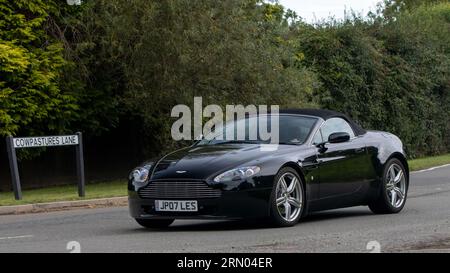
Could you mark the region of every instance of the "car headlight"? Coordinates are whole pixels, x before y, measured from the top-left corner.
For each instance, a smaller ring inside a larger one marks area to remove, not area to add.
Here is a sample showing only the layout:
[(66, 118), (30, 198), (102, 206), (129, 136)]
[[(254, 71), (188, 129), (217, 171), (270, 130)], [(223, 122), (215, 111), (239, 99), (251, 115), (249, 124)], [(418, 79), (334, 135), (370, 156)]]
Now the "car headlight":
[(129, 178), (131, 182), (132, 180), (133, 185), (137, 188), (141, 187), (148, 181), (151, 165), (144, 165), (146, 166), (136, 168), (130, 173)]
[(248, 178), (256, 174), (260, 171), (260, 167), (256, 166), (251, 166), (247, 167), (242, 167), (230, 170), (223, 173), (219, 175), (214, 178), (214, 182), (218, 183), (223, 182), (227, 182), (241, 180)]

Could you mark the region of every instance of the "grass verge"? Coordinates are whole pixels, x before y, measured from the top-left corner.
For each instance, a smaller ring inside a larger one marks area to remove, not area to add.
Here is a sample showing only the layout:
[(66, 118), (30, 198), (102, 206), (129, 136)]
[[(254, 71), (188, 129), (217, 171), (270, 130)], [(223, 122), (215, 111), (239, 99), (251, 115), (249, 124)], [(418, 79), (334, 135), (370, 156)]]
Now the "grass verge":
[(437, 156), (421, 158), (417, 159), (409, 160), (408, 163), (411, 171), (416, 171), (425, 169), (437, 166), (448, 164), (450, 164), (450, 154), (446, 154), (446, 155)]
[(49, 202), (82, 200), (102, 198), (125, 196), (127, 195), (127, 181), (112, 181), (110, 182), (106, 182), (91, 184), (87, 184), (85, 191), (87, 195), (83, 198), (78, 197), (77, 189), (77, 185), (71, 185), (57, 186), (39, 189), (27, 190), (23, 190), (23, 200), (15, 201), (13, 192), (0, 192), (0, 206), (15, 205), (39, 203)]
[[(110, 182), (107, 182), (91, 184), (86, 184), (86, 195), (83, 199), (77, 196), (77, 185), (70, 185), (50, 187), (41, 189), (27, 190), (23, 190), (23, 200), (18, 201), (14, 200), (13, 192), (0, 192), (0, 206), (13, 205), (27, 204), (48, 202), (65, 201), (81, 200), (101, 198), (125, 196), (127, 193), (126, 181), (114, 181)], [(438, 156), (421, 158), (408, 161), (411, 171), (415, 171), (446, 164), (450, 164), (450, 154)]]

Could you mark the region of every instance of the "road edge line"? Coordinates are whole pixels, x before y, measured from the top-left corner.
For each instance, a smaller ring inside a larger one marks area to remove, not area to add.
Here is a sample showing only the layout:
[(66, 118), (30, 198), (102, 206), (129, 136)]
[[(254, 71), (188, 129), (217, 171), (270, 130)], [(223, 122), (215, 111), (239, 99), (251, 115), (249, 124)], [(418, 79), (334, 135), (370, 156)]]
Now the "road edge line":
[(449, 164), (447, 164), (436, 166), (421, 170), (413, 171), (410, 173), (420, 173), (428, 171), (432, 171), (436, 169), (447, 167), (449, 167), (450, 166), (450, 162)]

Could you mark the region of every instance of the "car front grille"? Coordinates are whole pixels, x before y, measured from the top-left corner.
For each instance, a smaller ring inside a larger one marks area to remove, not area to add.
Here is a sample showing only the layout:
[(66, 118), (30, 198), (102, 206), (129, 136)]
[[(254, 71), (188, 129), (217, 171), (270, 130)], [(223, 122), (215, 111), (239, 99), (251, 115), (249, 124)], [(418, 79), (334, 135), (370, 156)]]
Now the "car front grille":
[(144, 199), (197, 199), (216, 198), (221, 196), (221, 191), (210, 187), (203, 181), (198, 180), (180, 181), (154, 180), (156, 181), (151, 181), (148, 185), (138, 191), (139, 196)]

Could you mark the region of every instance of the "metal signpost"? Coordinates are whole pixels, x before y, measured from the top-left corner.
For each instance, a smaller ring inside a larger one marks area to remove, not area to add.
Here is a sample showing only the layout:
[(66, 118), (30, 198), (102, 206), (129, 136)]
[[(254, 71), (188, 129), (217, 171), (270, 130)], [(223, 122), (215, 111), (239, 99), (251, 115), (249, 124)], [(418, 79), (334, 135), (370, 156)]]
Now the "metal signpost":
[(12, 184), (16, 201), (22, 199), (22, 195), (20, 179), (17, 162), (16, 149), (28, 148), (43, 147), (72, 146), (76, 146), (76, 156), (78, 184), (78, 194), (81, 198), (85, 196), (85, 186), (84, 163), (83, 148), (82, 133), (79, 132), (74, 135), (49, 136), (35, 137), (13, 138), (12, 136), (8, 136), (6, 140), (11, 174)]

